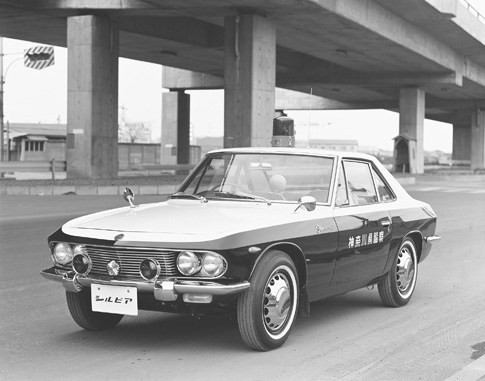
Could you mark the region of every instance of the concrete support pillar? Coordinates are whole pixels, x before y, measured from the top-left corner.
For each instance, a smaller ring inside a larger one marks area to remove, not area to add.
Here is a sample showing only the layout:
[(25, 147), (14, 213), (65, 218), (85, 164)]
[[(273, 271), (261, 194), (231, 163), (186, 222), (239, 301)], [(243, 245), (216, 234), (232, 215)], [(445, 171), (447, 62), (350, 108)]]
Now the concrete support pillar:
[(225, 18), (225, 58), (224, 81), (225, 96), (224, 109), (224, 147), (261, 146), (270, 146), (272, 131), (272, 120), (274, 116), (275, 98), (276, 30), (274, 22), (267, 18), (259, 15), (245, 14), (246, 15), (230, 16)]
[(190, 160), (190, 95), (184, 93), (184, 91), (174, 91), (162, 94), (162, 122), (161, 145), (161, 164), (189, 164)]
[(66, 153), (68, 178), (108, 178), (117, 177), (118, 173), (118, 37), (118, 30), (116, 26), (111, 20), (91, 15), (69, 17), (67, 30), (68, 62), (68, 119)]
[(425, 99), (425, 91), (418, 88), (405, 88), (400, 90), (399, 109), (400, 114), (399, 123), (399, 134), (405, 136), (411, 140), (415, 141), (415, 144), (410, 145), (409, 159), (410, 173), (415, 174), (420, 174), (424, 173), (424, 151), (423, 147), (424, 133)]
[(485, 169), (485, 111), (478, 109), (473, 112), (472, 116), (471, 127), (471, 170)]
[(471, 159), (471, 124), (453, 123), (453, 135), (452, 158), (453, 162), (457, 164), (461, 164), (470, 163)]

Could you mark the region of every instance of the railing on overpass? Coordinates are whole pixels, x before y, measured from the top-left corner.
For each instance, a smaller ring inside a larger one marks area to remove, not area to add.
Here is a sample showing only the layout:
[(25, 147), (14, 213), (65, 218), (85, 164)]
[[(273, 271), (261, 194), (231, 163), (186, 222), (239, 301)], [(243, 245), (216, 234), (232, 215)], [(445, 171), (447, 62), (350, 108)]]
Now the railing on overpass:
[(469, 11), (483, 23), (485, 24), (485, 17), (484, 17), (466, 0), (459, 0)]

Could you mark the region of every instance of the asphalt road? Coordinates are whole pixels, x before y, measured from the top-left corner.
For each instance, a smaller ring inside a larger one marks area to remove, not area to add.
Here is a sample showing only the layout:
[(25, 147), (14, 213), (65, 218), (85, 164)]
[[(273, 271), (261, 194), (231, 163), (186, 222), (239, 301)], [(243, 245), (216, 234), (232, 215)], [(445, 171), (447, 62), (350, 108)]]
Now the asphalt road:
[[(416, 291), (410, 304), (403, 308), (393, 309), (382, 306), (376, 290), (361, 290), (311, 304), (311, 317), (299, 318), (287, 343), (278, 350), (262, 353), (252, 351), (246, 348), (239, 336), (236, 321), (213, 318), (197, 319), (185, 316), (141, 311), (139, 317), (125, 317), (116, 329), (103, 332), (90, 332), (82, 330), (74, 323), (68, 312), (62, 287), (41, 277), (38, 271), (51, 265), (45, 238), (64, 222), (76, 216), (93, 211), (124, 205), (124, 200), (110, 196), (58, 196), (36, 197), (0, 196), (0, 380), (189, 380), (265, 380), (443, 380), (472, 365), (485, 353), (485, 271), (485, 193), (454, 188), (450, 191), (410, 187), (412, 196), (431, 203), (439, 217), (438, 234), (444, 238), (436, 244), (427, 260), (420, 266)], [(139, 197), (139, 202), (149, 202), (159, 197)]]

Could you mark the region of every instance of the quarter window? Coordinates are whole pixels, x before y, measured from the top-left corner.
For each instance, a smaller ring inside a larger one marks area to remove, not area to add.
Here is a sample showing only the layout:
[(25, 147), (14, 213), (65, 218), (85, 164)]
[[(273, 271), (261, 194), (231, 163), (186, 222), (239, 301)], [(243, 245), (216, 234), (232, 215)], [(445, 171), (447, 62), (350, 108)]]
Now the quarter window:
[(390, 201), (394, 199), (395, 198), (392, 192), (388, 186), (374, 168), (372, 168), (372, 173), (375, 180), (377, 190), (379, 197), (381, 201)]

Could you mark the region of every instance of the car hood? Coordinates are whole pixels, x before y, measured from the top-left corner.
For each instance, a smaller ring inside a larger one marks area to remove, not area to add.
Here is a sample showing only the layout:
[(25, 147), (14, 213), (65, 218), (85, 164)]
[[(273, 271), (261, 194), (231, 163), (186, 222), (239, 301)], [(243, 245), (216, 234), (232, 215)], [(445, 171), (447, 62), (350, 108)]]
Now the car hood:
[(154, 242), (167, 241), (178, 242), (182, 241), (187, 242), (205, 241), (215, 239), (245, 231), (249, 231), (282, 224), (307, 220), (309, 212), (302, 208), (295, 213), (297, 205), (293, 203), (273, 203), (269, 205), (263, 202), (223, 201), (209, 201), (205, 203), (195, 200), (170, 200), (162, 203), (140, 205), (134, 208), (127, 207), (100, 212), (75, 219), (65, 224), (62, 229), (66, 234), (97, 239), (103, 239), (114, 240), (116, 235), (123, 234), (123, 241), (137, 241)]

